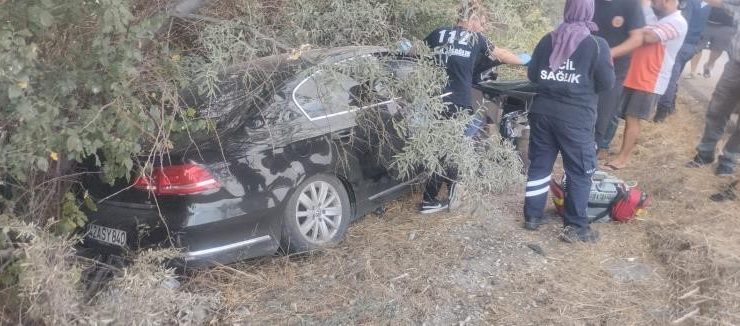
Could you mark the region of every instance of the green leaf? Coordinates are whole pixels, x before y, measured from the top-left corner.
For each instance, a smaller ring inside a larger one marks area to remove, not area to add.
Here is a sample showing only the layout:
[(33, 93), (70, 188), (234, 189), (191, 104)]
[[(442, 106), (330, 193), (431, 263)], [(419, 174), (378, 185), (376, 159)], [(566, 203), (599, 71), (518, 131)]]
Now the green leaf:
[(24, 37), (32, 37), (34, 34), (28, 29), (24, 29), (17, 32), (18, 35)]
[(45, 158), (37, 158), (36, 163), (36, 167), (40, 170), (44, 172), (47, 172), (49, 167), (49, 163), (47, 159)]
[(34, 43), (30, 43), (27, 47), (24, 48), (25, 52), (24, 58), (29, 61), (34, 60), (37, 58), (38, 54), (38, 47), (39, 46)]
[(129, 171), (133, 169), (133, 163), (132, 159), (128, 158), (125, 158), (122, 163), (126, 170), (127, 171)]
[(80, 228), (84, 227), (87, 224), (88, 220), (86, 215), (83, 214), (85, 213), (79, 212), (79, 216), (78, 214), (77, 217), (74, 222), (75, 222), (76, 226)]
[(9, 85), (8, 88), (7, 93), (8, 91), (8, 98), (11, 100), (16, 99), (22, 96), (23, 95), (23, 91), (21, 89), (14, 85)]
[(47, 9), (36, 6), (34, 6), (29, 9), (29, 14), (33, 22), (45, 28), (50, 27), (54, 23), (54, 19), (51, 13)]
[(59, 84), (57, 84), (60, 90), (60, 94), (63, 95), (67, 95), (72, 93), (77, 87), (77, 85), (74, 80), (73, 80), (71, 75), (67, 75), (57, 82)]
[(194, 118), (197, 112), (194, 108), (190, 107), (188, 107), (186, 111), (186, 117), (190, 119)]
[(84, 199), (84, 204), (87, 209), (91, 211), (95, 212), (97, 211), (97, 207), (95, 202), (89, 196), (85, 196)]
[(36, 115), (36, 110), (35, 110), (30, 102), (26, 100), (22, 100), (15, 106), (15, 110), (20, 117), (27, 120), (29, 119), (33, 119)]
[(66, 142), (67, 150), (70, 152), (81, 152), (82, 150), (82, 144), (79, 138), (76, 134), (71, 134), (73, 135), (70, 135)]
[(67, 219), (59, 221), (56, 225), (55, 223), (54, 228), (55, 234), (60, 235), (67, 235), (74, 231), (76, 228), (76, 224), (68, 219)]

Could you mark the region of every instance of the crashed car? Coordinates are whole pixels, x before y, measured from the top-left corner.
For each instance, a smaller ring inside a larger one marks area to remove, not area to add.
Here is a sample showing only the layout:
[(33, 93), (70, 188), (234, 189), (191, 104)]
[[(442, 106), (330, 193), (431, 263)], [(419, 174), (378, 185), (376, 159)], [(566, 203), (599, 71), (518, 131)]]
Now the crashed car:
[[(400, 106), (395, 100), (382, 95), (380, 89), (368, 89), (350, 76), (325, 73), (322, 67), (357, 59), (376, 60), (384, 58), (386, 68), (399, 72), (414, 68), (415, 61), (407, 58), (395, 58), (382, 47), (346, 47), (307, 51), (296, 58), (286, 54), (261, 58), (242, 66), (230, 68), (220, 85), (216, 96), (185, 96), (186, 102), (196, 108), (199, 116), (208, 118), (216, 132), (187, 134), (185, 143), (169, 153), (140, 159), (150, 162), (153, 169), (146, 175), (133, 171), (131, 177), (108, 184), (99, 175), (91, 174), (83, 181), (84, 187), (97, 203), (97, 210), (88, 212), (89, 221), (83, 247), (105, 255), (119, 255), (122, 251), (161, 247), (182, 248), (182, 259), (189, 265), (227, 263), (254, 257), (274, 254), (282, 248), (287, 252), (301, 252), (323, 248), (343, 240), (350, 223), (403, 194), (415, 180), (405, 180), (393, 176), (379, 157), (388, 156), (376, 147), (380, 138), (357, 125), (357, 115), (367, 109), (393, 117)], [(251, 74), (249, 80), (269, 83), (269, 88), (245, 84), (245, 74)], [(369, 103), (357, 98), (374, 92)], [(258, 97), (246, 91), (256, 89)]]

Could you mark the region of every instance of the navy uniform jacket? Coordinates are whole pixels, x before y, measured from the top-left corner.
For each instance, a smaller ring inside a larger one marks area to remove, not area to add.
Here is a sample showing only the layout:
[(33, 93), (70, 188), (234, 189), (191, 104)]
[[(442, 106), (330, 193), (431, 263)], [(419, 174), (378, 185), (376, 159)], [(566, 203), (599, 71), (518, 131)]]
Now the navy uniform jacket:
[(476, 65), (482, 58), (489, 57), (494, 47), (483, 34), (471, 32), (457, 26), (439, 28), (430, 33), (425, 39), (425, 43), (434, 51), (437, 62), (445, 67), (449, 78), (445, 91), (453, 93), (445, 100), (462, 107), (473, 107), (472, 93), (473, 73)]
[(531, 108), (531, 113), (546, 115), (562, 120), (575, 122), (593, 128), (596, 120), (598, 93), (612, 88), (615, 81), (615, 75), (609, 46), (603, 38), (594, 36), (584, 39), (573, 54), (563, 65), (557, 73), (552, 72), (549, 67), (549, 57), (553, 50), (551, 34), (547, 34), (539, 43), (535, 49), (529, 64), (528, 73), (529, 80), (536, 84), (538, 93)]

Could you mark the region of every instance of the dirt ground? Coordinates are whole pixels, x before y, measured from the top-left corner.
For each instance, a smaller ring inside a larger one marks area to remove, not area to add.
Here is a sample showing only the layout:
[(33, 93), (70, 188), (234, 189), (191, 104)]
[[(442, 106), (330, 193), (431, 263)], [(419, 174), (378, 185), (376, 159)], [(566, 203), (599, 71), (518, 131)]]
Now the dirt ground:
[(663, 125), (646, 125), (632, 167), (615, 173), (626, 180), (635, 180), (654, 197), (651, 208), (635, 223), (595, 225), (603, 237), (597, 245), (564, 244), (557, 239), (561, 224), (556, 218), (536, 233), (521, 229), (522, 192), (517, 191), (491, 198), (493, 210), (485, 214), (447, 213), (423, 217), (416, 212), (417, 193), (390, 204), (383, 216), (368, 216), (352, 225), (346, 240), (336, 249), (310, 255), (266, 258), (233, 266), (217, 268), (197, 276), (188, 284), (189, 288), (200, 291), (219, 291), (225, 296), (219, 322), (243, 324), (357, 324), (376, 325), (395, 324), (450, 325), (663, 325), (668, 324), (731, 325), (740, 323), (740, 238), (737, 234), (740, 202), (714, 203), (707, 198), (730, 180), (716, 178), (710, 169), (689, 169), (682, 166), (690, 159), (701, 130), (706, 103), (681, 98), (680, 112)]

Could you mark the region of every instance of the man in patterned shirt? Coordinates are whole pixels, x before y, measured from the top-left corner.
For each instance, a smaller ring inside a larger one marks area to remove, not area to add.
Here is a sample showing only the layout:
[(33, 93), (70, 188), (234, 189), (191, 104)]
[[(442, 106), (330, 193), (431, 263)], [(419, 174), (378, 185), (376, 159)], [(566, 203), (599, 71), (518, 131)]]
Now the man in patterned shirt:
[(622, 111), (625, 121), (625, 128), (621, 151), (615, 159), (604, 166), (608, 169), (618, 170), (626, 167), (629, 163), (633, 149), (639, 136), (641, 127), (641, 120), (648, 120), (652, 118), (658, 100), (665, 92), (668, 87), (675, 61), (687, 33), (688, 23), (678, 9), (679, 0), (653, 0), (652, 5), (644, 7), (647, 25), (643, 30), (644, 45), (633, 52), (633, 56), (627, 76), (624, 83), (625, 90), (622, 96)]

